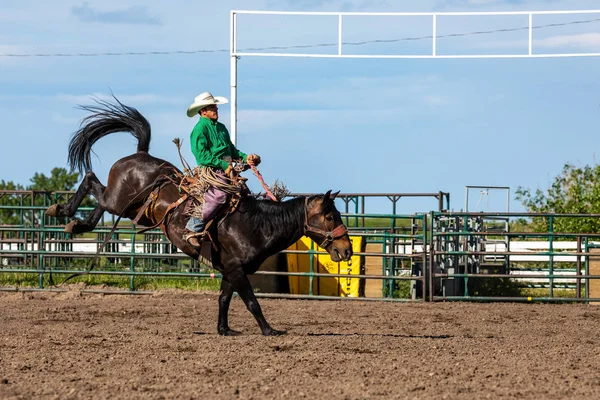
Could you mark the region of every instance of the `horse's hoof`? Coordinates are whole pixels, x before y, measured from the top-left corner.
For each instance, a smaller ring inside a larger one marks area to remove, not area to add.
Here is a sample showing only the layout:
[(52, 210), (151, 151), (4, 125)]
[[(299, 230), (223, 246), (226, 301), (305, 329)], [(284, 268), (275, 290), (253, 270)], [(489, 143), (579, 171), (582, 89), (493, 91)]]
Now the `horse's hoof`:
[(238, 336), (242, 335), (242, 332), (233, 330), (229, 328), (226, 329), (220, 330), (219, 329), (219, 334), (223, 336)]
[(64, 232), (69, 233), (78, 233), (76, 228), (79, 222), (78, 220), (72, 220), (65, 226), (64, 231)]
[(263, 331), (263, 335), (266, 336), (281, 336), (287, 334), (287, 331), (271, 329)]
[(47, 208), (46, 212), (45, 210), (45, 215), (48, 216), (54, 217), (58, 216), (59, 206), (58, 204), (54, 204)]

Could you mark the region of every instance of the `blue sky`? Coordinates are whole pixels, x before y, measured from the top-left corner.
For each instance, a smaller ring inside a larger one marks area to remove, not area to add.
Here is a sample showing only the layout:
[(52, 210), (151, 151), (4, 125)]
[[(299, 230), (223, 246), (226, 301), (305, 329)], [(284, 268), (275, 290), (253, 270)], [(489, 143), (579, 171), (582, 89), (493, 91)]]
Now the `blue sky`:
[[(262, 155), (261, 171), (268, 183), (280, 178), (293, 192), (323, 192), (330, 189), (346, 192), (450, 192), (453, 210), (464, 208), (466, 185), (510, 186), (512, 193), (518, 186), (546, 189), (565, 163), (596, 164), (600, 121), (599, 58), (478, 60), (364, 60), (244, 57), (238, 62), (238, 147), (243, 151)], [(0, 57), (0, 108), (2, 155), (0, 178), (26, 184), (36, 171), (48, 174), (53, 167), (66, 167), (68, 140), (86, 114), (75, 108), (79, 104), (91, 104), (90, 95), (105, 97), (111, 89), (120, 100), (139, 109), (153, 125), (151, 154), (180, 164), (172, 138), (184, 139), (184, 157), (192, 162), (188, 136), (196, 121), (184, 113), (195, 96), (204, 91), (229, 97), (229, 55), (219, 51), (213, 53), (90, 57)], [(0, 54), (129, 52), (229, 49), (229, 11), (235, 9), (302, 11), (377, 11), (385, 12), (561, 10), (598, 8), (597, 0), (531, 1), (474, 0), (370, 1), (313, 0), (290, 1), (155, 1), (105, 0), (39, 2), (32, 0), (0, 0)], [(269, 17), (240, 15), (238, 48), (336, 43), (337, 25), (332, 17)], [(422, 18), (364, 18), (348, 18), (344, 23), (344, 41), (353, 42), (430, 35), (429, 21)], [(534, 32), (534, 49), (546, 52), (600, 52), (600, 22), (539, 29)], [(439, 39), (439, 54), (525, 52), (527, 31), (510, 32)], [(438, 35), (526, 26), (525, 17), (440, 18)], [(95, 147), (94, 170), (104, 183), (112, 163), (136, 150), (134, 140), (125, 133), (102, 139)], [(356, 53), (426, 53), (432, 44), (426, 40), (344, 47), (344, 51)], [(471, 191), (470, 209), (506, 210), (505, 192), (492, 192), (486, 202), (477, 191)], [(435, 208), (435, 201), (402, 199), (399, 204), (399, 212), (420, 212)], [(534, 20), (534, 26), (600, 18), (597, 14), (561, 17), (547, 16)], [(222, 106), (220, 119), (229, 127), (230, 107)], [(512, 194), (511, 211), (523, 210)], [(251, 189), (260, 190), (257, 181), (249, 176)], [(310, 52), (330, 52), (336, 50), (324, 47)], [(387, 211), (374, 203), (372, 211)]]

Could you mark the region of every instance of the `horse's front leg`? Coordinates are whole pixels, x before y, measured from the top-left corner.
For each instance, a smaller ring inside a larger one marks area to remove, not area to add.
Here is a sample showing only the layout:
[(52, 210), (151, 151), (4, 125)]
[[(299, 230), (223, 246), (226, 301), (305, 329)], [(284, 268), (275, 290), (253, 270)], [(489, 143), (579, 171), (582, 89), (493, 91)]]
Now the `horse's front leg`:
[(219, 298), (219, 306), (218, 329), (218, 334), (226, 336), (233, 336), (240, 335), (242, 332), (235, 331), (229, 328), (228, 319), (228, 314), (230, 303), (234, 289), (232, 284), (223, 278), (221, 282), (221, 292)]
[(253, 315), (258, 323), (263, 335), (268, 336), (276, 336), (285, 334), (286, 331), (273, 330), (264, 317), (261, 308), (253, 291), (246, 275), (241, 269), (235, 274), (235, 278), (231, 279), (232, 285), (234, 289), (240, 296), (244, 302), (247, 308)]

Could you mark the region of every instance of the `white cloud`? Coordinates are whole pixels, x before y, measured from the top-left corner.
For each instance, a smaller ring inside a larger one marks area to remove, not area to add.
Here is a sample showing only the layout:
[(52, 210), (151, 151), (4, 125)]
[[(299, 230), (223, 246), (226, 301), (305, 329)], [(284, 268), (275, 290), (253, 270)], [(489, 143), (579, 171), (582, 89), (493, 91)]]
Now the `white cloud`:
[(151, 14), (148, 6), (143, 6), (139, 5), (116, 9), (108, 11), (99, 11), (90, 6), (88, 2), (85, 2), (81, 5), (73, 7), (71, 11), (73, 15), (83, 22), (90, 22), (114, 24), (134, 24), (161, 25), (160, 18), (152, 15)]

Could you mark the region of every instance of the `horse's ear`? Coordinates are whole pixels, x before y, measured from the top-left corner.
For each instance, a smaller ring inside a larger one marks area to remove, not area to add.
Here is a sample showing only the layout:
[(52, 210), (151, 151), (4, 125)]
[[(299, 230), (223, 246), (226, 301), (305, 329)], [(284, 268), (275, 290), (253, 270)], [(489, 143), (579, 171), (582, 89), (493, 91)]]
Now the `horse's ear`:
[(333, 193), (330, 197), (331, 200), (333, 200), (337, 197), (340, 192), (339, 189), (337, 192)]
[(323, 199), (324, 203), (330, 198), (331, 190), (328, 190), (324, 195)]

